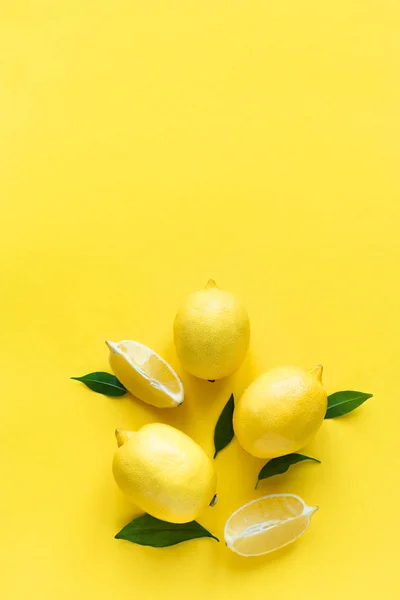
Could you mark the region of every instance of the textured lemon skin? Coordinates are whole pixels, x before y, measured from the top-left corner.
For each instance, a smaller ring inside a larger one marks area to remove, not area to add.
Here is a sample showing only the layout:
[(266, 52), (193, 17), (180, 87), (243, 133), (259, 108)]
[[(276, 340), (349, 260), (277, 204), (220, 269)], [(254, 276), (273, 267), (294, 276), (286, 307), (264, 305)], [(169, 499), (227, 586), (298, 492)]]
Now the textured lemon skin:
[(298, 367), (279, 367), (271, 370), (258, 377), (247, 389), (239, 400), (235, 408), (233, 420), (235, 434), (241, 446), (252, 455), (259, 458), (273, 458), (296, 452), (305, 446), (313, 437), (321, 425), (327, 410), (327, 394), (321, 382), (312, 374)]
[(184, 368), (193, 375), (201, 379), (212, 380), (220, 379), (230, 375), (238, 369), (245, 357), (248, 349), (250, 337), (250, 326), (248, 314), (245, 308), (241, 303), (232, 293), (216, 288), (197, 291), (189, 295), (177, 314), (174, 323), (174, 340), (178, 356)]
[(185, 434), (169, 425), (156, 423), (143, 426), (138, 432), (131, 433), (129, 439), (116, 451), (113, 462), (113, 474), (120, 489), (139, 507), (148, 514), (165, 521), (176, 523), (185, 523), (195, 519), (210, 503), (216, 491), (216, 475), (213, 463), (201, 447)]

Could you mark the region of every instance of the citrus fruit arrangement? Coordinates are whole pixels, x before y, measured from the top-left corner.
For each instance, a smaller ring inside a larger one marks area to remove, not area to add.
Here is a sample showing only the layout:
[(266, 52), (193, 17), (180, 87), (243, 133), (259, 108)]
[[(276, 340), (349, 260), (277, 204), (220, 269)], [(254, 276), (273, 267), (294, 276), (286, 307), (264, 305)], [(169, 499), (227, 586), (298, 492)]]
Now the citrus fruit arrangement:
[[(125, 526), (115, 537), (143, 545), (165, 547), (196, 538), (207, 537), (220, 541), (196, 521), (202, 512), (217, 501), (217, 479), (215, 463), (197, 443), (178, 429), (162, 423), (150, 423), (136, 432), (116, 429), (117, 446), (112, 466), (115, 481), (123, 493), (145, 513)], [(344, 415), (361, 405), (371, 394), (346, 390), (328, 396), (322, 381), (322, 365), (308, 371), (294, 365), (270, 369), (251, 383), (236, 403), (232, 395), (222, 412), (214, 431), (215, 457), (235, 436), (243, 450), (255, 457), (269, 459), (258, 475), (257, 485), (260, 480), (286, 472), (292, 465), (305, 460), (320, 461), (298, 452), (316, 435), (324, 420)], [(250, 326), (248, 314), (242, 303), (231, 293), (220, 289), (211, 279), (205, 288), (190, 294), (176, 314), (173, 331), (177, 354), (184, 369), (194, 376), (211, 382), (231, 376), (241, 365), (249, 348)], [(113, 374), (98, 372), (75, 378), (94, 391), (116, 397), (129, 393), (142, 401), (159, 408), (174, 408), (184, 403), (184, 387), (177, 373), (159, 354), (137, 341), (125, 340), (118, 342), (106, 341), (110, 352), (109, 361)], [(226, 546), (235, 553), (247, 557), (269, 553), (294, 541), (309, 527), (311, 517), (319, 507), (306, 505), (302, 499), (292, 494), (274, 494), (253, 500), (236, 510), (226, 521), (224, 533)]]

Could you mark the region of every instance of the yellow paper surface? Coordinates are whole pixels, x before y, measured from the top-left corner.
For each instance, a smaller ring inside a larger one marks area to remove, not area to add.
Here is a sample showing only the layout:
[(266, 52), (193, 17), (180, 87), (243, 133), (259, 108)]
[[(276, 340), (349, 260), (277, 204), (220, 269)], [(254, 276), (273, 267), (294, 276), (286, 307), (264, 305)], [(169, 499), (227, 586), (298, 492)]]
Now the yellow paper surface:
[[(263, 0), (125, 0), (16, 0), (0, 7), (0, 350), (1, 392), (0, 597), (5, 600), (133, 599), (310, 599), (399, 598), (400, 592), (398, 559), (400, 480), (399, 292), (400, 8), (394, 0), (270, 2)], [(296, 544), (269, 557), (243, 560), (212, 540), (197, 540), (164, 550), (144, 548), (112, 538), (138, 512), (120, 495), (111, 474), (115, 427), (135, 428), (159, 419), (190, 433), (211, 455), (214, 424), (231, 392), (238, 396), (256, 375), (274, 365), (295, 364), (308, 368), (323, 362), (327, 392), (353, 388), (375, 396), (350, 417), (326, 422), (306, 452), (323, 462), (299, 464), (285, 475), (253, 487), (263, 462), (246, 455), (235, 442), (217, 457), (219, 503), (198, 520), (222, 539), (225, 520), (239, 505), (266, 493), (288, 491), (320, 506), (308, 532)], [(210, 277), (239, 295), (249, 308), (252, 328), (251, 352), (237, 376), (212, 385), (184, 375), (174, 353), (171, 332), (175, 311), (187, 293), (204, 285)], [(186, 391), (186, 403), (177, 410), (156, 410), (131, 398), (109, 399), (68, 378), (109, 367), (104, 340), (136, 339), (160, 352), (181, 373)]]

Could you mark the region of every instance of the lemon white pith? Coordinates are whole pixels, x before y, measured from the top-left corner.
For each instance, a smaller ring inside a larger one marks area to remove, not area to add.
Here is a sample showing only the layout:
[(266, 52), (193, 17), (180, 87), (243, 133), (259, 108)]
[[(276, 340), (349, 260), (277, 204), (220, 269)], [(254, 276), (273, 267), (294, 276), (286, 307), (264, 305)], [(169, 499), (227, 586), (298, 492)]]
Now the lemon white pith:
[(226, 543), (229, 549), (243, 556), (257, 556), (271, 552), (283, 547), (295, 541), (309, 527), (311, 515), (319, 508), (315, 506), (307, 506), (300, 497), (290, 494), (275, 494), (256, 499), (241, 507), (230, 516), (226, 523), (224, 533)]
[(235, 407), (233, 421), (235, 434), (240, 444), (247, 452), (259, 458), (273, 458), (296, 452), (305, 446), (313, 437), (321, 425), (325, 416), (327, 408), (327, 394), (321, 380), (323, 367), (319, 366), (309, 372), (297, 367), (283, 367), (272, 369), (257, 378), (246, 390)]
[(174, 324), (174, 339), (177, 352), (183, 366), (191, 374), (202, 379), (211, 380), (220, 379), (232, 374), (241, 364), (248, 350), (250, 335), (250, 326), (247, 311), (240, 301), (231, 293), (218, 288), (214, 281), (210, 280), (205, 289), (197, 291), (189, 295), (177, 313)]
[(106, 341), (110, 351), (109, 363), (116, 376), (131, 394), (147, 403), (160, 408), (166, 408), (178, 406), (183, 402), (184, 396), (183, 385), (174, 369), (160, 356), (149, 348), (138, 342), (127, 340), (117, 342)]
[(147, 513), (162, 520), (175, 523), (184, 523), (194, 520), (212, 502), (216, 488), (216, 474), (213, 463), (202, 448), (188, 436), (179, 430), (165, 424), (154, 423), (143, 426), (138, 432), (116, 431), (117, 440), (119, 447), (114, 455), (113, 466), (113, 474), (120, 489), (140, 508)]

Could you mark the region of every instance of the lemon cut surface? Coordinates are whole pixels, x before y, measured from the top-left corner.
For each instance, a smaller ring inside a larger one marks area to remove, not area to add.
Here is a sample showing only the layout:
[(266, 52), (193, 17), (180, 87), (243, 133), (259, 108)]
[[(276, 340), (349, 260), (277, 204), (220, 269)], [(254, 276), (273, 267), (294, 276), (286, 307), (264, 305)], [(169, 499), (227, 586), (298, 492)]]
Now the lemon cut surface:
[(293, 542), (303, 534), (309, 526), (311, 517), (318, 507), (314, 506), (307, 506), (300, 497), (290, 494), (276, 494), (266, 496), (252, 501), (241, 507), (230, 516), (225, 526), (225, 541), (229, 549), (242, 556), (258, 556), (272, 552)]
[(150, 348), (136, 341), (126, 340), (118, 342), (107, 341), (106, 343), (110, 351), (109, 363), (115, 375), (132, 395), (151, 405), (161, 408), (169, 408), (178, 406), (183, 402), (184, 392), (182, 383), (174, 369), (160, 356)]

